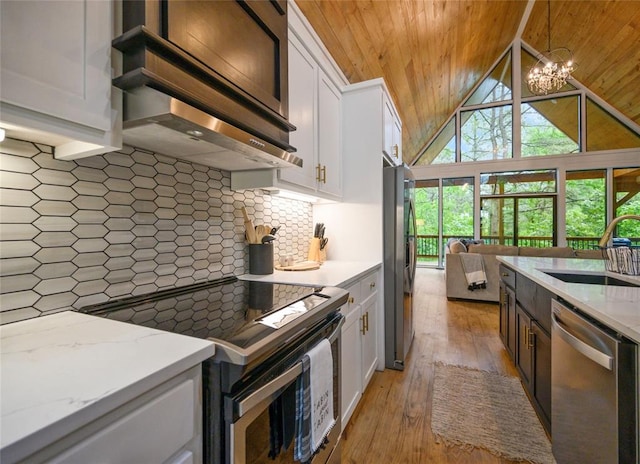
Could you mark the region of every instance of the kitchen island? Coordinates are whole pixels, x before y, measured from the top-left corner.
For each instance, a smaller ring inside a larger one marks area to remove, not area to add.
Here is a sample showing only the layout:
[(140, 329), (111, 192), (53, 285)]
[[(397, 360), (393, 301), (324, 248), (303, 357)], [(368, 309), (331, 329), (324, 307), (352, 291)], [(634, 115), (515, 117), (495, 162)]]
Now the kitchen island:
[(0, 326), (1, 366), (0, 461), (7, 464), (27, 460), (31, 462), (59, 458), (64, 461), (85, 462), (99, 458), (101, 451), (121, 458), (119, 462), (135, 462), (131, 459), (161, 459), (154, 462), (164, 462), (173, 456), (193, 456), (193, 462), (201, 461), (201, 388), (199, 363), (214, 354), (213, 342), (68, 311)]
[(608, 285), (599, 285), (564, 282), (545, 273), (545, 271), (564, 273), (603, 274), (640, 285), (640, 277), (626, 275), (605, 271), (604, 261), (600, 260), (575, 259), (569, 258), (547, 258), (512, 256), (497, 256), (498, 260), (558, 296), (585, 313), (635, 342), (640, 344), (640, 287), (628, 287)]

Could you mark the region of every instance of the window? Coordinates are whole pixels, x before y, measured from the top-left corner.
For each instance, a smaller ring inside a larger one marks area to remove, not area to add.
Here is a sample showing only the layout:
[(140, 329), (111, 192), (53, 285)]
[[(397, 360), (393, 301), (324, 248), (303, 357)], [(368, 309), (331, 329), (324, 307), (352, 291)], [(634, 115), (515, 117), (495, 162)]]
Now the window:
[(601, 236), (604, 232), (606, 224), (606, 170), (590, 170), (588, 171), (570, 171), (566, 173), (566, 195), (565, 204), (566, 209), (565, 216), (567, 245), (575, 249), (595, 249)]
[(454, 163), (456, 154), (455, 122), (455, 118), (454, 116), (441, 131), (423, 154), (415, 164), (422, 165), (448, 163)]
[(474, 212), (474, 181), (473, 177), (464, 177), (462, 178), (455, 178), (443, 179), (442, 207), (443, 237), (445, 243), (450, 238), (473, 238), (474, 232), (473, 216)]
[(439, 179), (432, 180), (422, 180), (416, 182), (415, 196), (416, 214), (417, 238), (417, 248), (418, 262), (421, 264), (438, 264), (439, 256), (438, 250), (439, 236)]
[(484, 109), (461, 112), (461, 161), (479, 161), (503, 159), (512, 157), (512, 105), (504, 105)]
[(555, 227), (556, 185), (556, 170), (538, 170), (530, 171), (491, 173), (482, 174), (480, 187), (481, 201), (481, 238), (487, 243), (522, 246), (549, 247), (556, 243)]
[(483, 81), (465, 103), (465, 106), (470, 106), (510, 100), (512, 99), (512, 92), (511, 51), (509, 50), (488, 76)]
[(568, 97), (547, 99), (521, 104), (521, 136), (522, 140), (521, 151), (523, 157), (532, 156), (574, 153), (579, 151), (579, 99), (577, 95)]
[[(613, 172), (614, 217), (630, 214), (640, 215), (640, 168), (629, 168), (627, 169), (614, 169)], [(640, 221), (634, 220), (624, 220), (619, 222), (614, 233), (614, 237), (628, 238), (633, 246), (640, 246)]]
[(586, 136), (587, 144), (586, 151), (592, 151), (632, 148), (640, 147), (640, 136), (628, 128), (597, 104), (591, 99), (587, 97), (586, 108), (586, 123), (587, 129)]

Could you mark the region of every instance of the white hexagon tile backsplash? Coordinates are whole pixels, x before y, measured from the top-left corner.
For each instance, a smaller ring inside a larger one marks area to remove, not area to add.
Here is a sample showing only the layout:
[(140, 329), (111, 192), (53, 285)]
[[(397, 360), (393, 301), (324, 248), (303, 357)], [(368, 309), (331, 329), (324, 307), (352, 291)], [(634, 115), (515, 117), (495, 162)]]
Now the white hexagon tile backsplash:
[(309, 203), (272, 196), (259, 191), (231, 192), (229, 173), (158, 154), (141, 151), (128, 147), (120, 151), (73, 161), (54, 160), (51, 147), (30, 142), (6, 139), (0, 147), (0, 322), (6, 323), (109, 300), (246, 272), (248, 268), (248, 249), (244, 239), (244, 223), (240, 208), (245, 205), (254, 223), (281, 227), (274, 243), (275, 256), (291, 255), (300, 260), (305, 260), (312, 229), (312, 209)]

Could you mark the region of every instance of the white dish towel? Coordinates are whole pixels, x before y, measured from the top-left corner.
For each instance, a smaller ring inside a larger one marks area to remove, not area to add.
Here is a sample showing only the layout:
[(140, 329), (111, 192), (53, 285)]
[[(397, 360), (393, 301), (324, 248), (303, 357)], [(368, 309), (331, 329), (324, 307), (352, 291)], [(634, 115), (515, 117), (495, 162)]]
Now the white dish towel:
[(323, 339), (307, 353), (309, 357), (310, 364), (310, 368), (311, 426), (311, 439), (312, 451), (314, 454), (322, 444), (334, 425), (335, 423), (333, 406), (333, 362), (330, 343), (327, 339)]

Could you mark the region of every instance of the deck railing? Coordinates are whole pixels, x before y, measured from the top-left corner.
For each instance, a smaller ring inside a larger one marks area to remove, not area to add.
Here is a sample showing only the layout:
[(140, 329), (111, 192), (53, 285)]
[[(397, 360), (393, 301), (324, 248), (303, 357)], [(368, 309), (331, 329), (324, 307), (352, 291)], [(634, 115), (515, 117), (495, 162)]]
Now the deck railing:
[[(438, 255), (438, 237), (435, 235), (417, 235), (417, 253), (419, 259), (437, 259)], [(597, 249), (600, 237), (567, 237), (566, 241), (568, 246), (574, 249), (588, 250)], [(553, 239), (550, 237), (518, 237), (518, 246), (524, 246), (544, 248), (553, 246)], [(504, 238), (501, 242), (498, 236), (490, 237), (483, 237), (484, 243), (491, 244), (496, 244), (513, 245), (513, 238)], [(445, 244), (451, 238), (468, 239), (472, 239), (472, 236), (456, 236), (446, 235), (442, 237)], [(640, 247), (640, 237), (629, 237), (632, 246)]]

